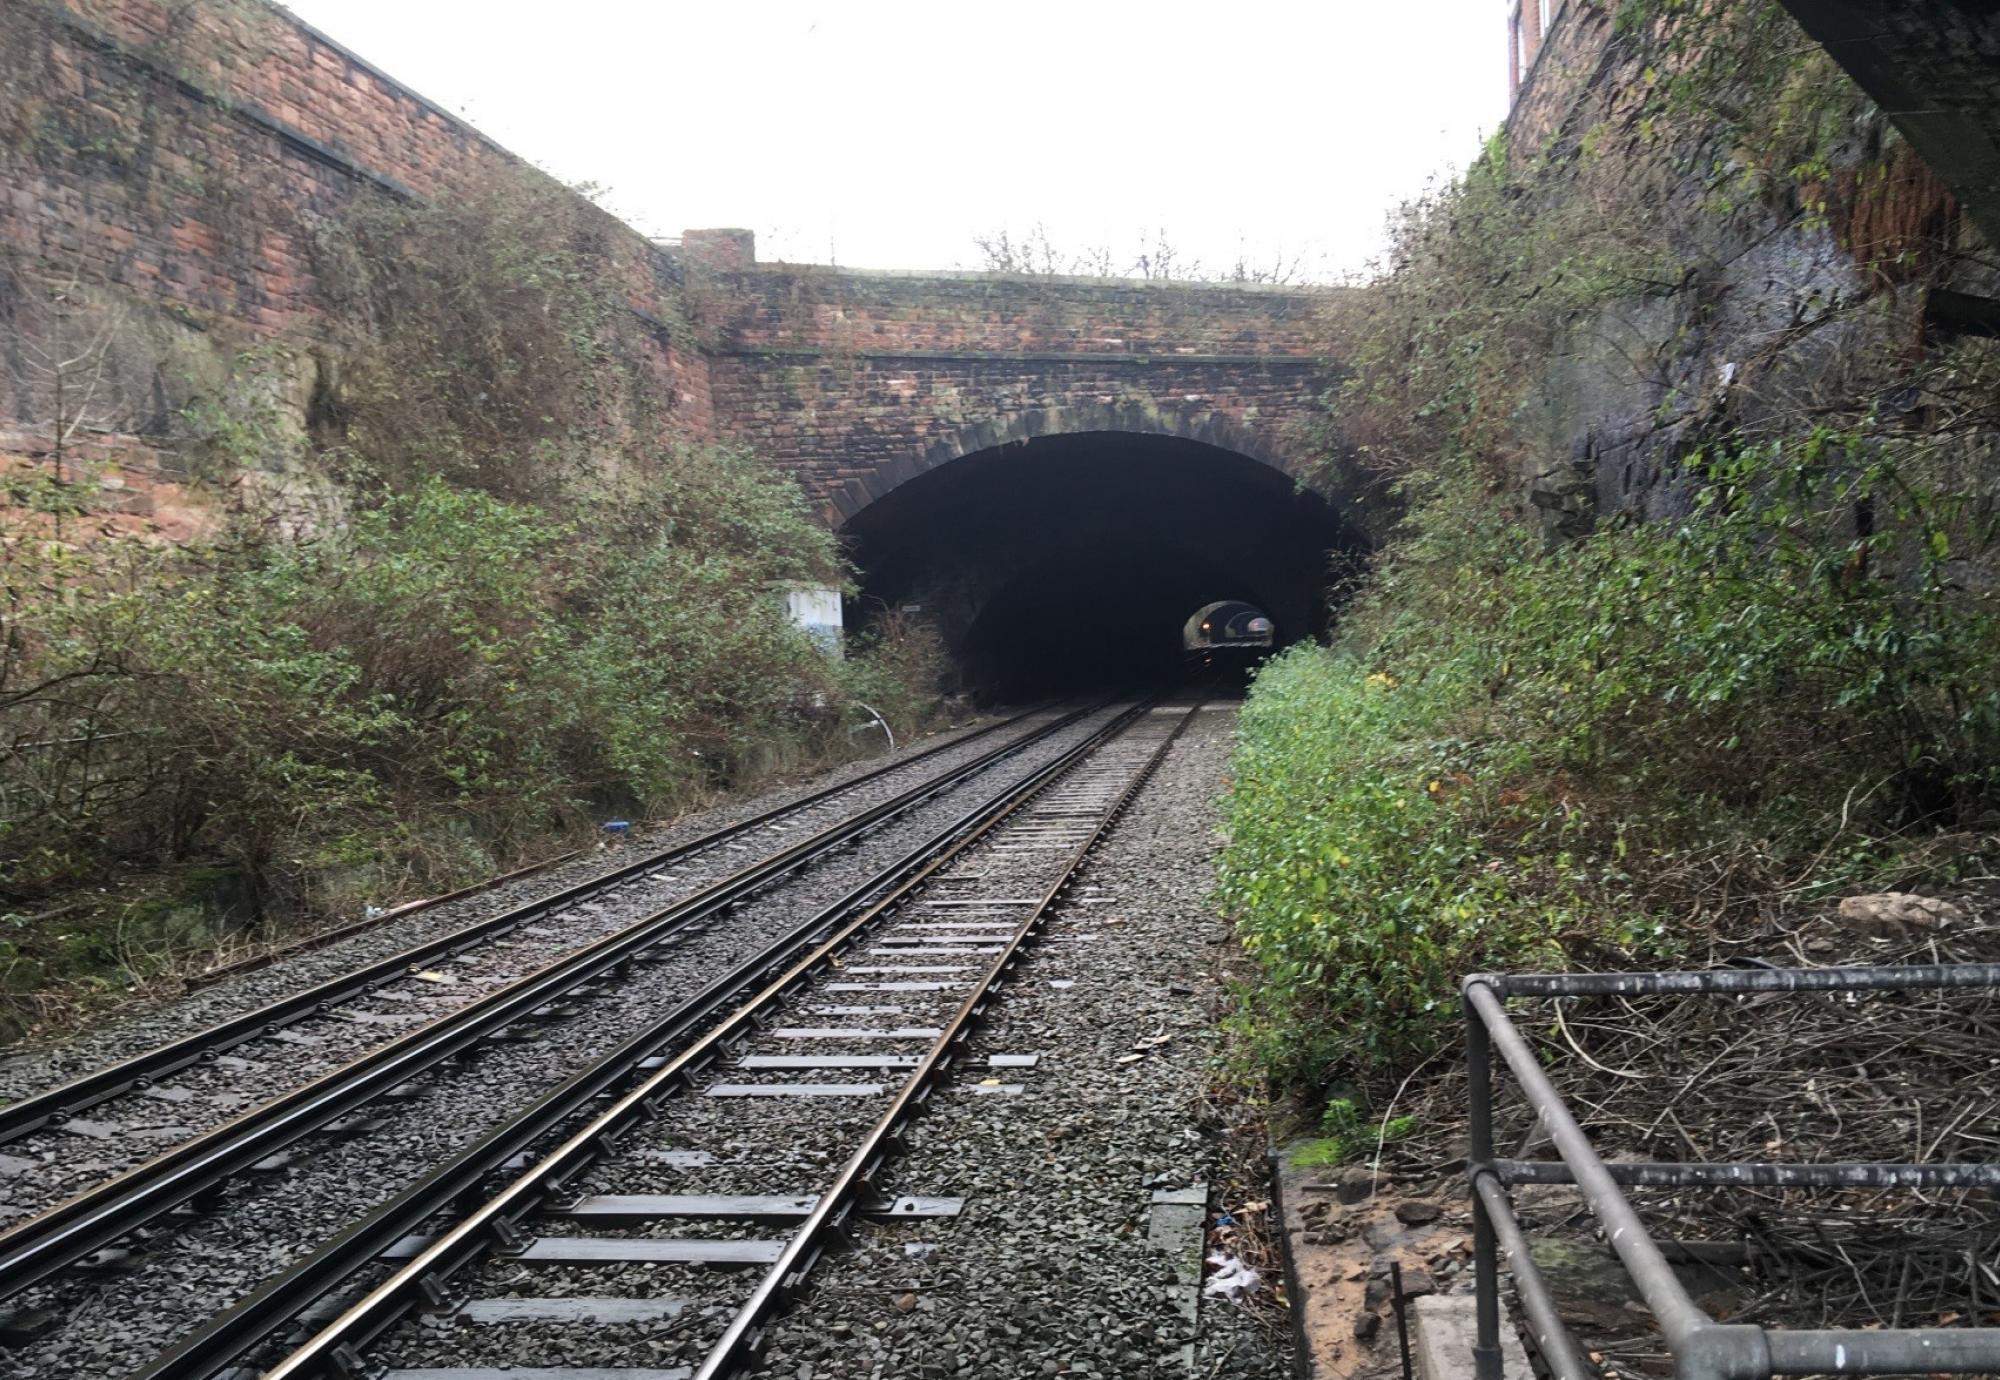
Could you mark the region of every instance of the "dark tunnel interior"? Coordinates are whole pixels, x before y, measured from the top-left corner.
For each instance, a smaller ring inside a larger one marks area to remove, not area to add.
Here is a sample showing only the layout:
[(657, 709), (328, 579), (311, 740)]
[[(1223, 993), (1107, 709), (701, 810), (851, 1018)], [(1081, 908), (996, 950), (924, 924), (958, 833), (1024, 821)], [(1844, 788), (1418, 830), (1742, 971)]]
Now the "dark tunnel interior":
[(1184, 662), (1183, 629), (1191, 614), (1216, 600), (1241, 600), (1269, 613), (1278, 646), (1321, 631), (1333, 554), (1358, 552), (1361, 543), (1330, 504), (1270, 466), (1229, 450), (1175, 437), (1105, 432), (1048, 437), (981, 452), (932, 468), (853, 516), (843, 531), (862, 578), (860, 594), (848, 611), (848, 626), (863, 626), (893, 609), (932, 623), (944, 637), (962, 687), (993, 703), (1121, 685), (1167, 673)]

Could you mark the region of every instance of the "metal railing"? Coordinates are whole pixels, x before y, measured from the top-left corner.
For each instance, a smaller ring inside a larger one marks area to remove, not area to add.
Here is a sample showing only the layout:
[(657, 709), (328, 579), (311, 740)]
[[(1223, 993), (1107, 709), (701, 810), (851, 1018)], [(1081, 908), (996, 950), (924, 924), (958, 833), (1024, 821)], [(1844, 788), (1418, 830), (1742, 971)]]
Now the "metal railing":
[[(1499, 1266), (1504, 1255), (1532, 1337), (1553, 1380), (1592, 1380), (1596, 1373), (1559, 1317), (1555, 1298), (1535, 1263), (1507, 1191), (1512, 1184), (1573, 1184), (1580, 1189), (1605, 1237), (1660, 1325), (1679, 1380), (1758, 1380), (1796, 1374), (1926, 1374), (2000, 1371), (2000, 1327), (1768, 1329), (1754, 1324), (1717, 1322), (1696, 1305), (1620, 1187), (1757, 1186), (1860, 1188), (2000, 1187), (2000, 1164), (1778, 1163), (1607, 1163), (1600, 1158), (1506, 1010), (1507, 999), (2000, 988), (2000, 963), (1808, 969), (1767, 968), (1680, 972), (1470, 976), (1461, 984), (1466, 1017), (1471, 1126), (1468, 1176), (1473, 1208), (1477, 1331), (1474, 1353), (1476, 1380), (1501, 1380)], [(1558, 1162), (1505, 1159), (1494, 1156), (1493, 1056), (1496, 1049), (1559, 1156)]]

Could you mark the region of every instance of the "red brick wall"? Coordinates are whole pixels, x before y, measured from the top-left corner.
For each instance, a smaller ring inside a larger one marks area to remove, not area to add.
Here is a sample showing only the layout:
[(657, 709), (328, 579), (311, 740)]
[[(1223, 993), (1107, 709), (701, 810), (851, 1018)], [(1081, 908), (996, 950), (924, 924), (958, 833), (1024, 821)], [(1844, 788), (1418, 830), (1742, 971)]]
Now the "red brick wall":
[[(171, 7), (154, 0), (11, 0), (0, 8), (0, 193), (0, 244), (23, 261), (78, 274), (199, 326), (254, 340), (310, 344), (340, 337), (344, 323), (330, 318), (314, 272), (313, 225), (372, 195), (451, 198), (514, 161), (502, 149), (290, 17), (246, 0)], [(624, 282), (635, 310), (656, 319), (670, 316), (676, 266), (636, 233), (604, 214), (616, 251), (611, 270)], [(680, 426), (704, 434), (710, 425), (704, 362), (660, 344), (654, 367), (681, 404)]]
[[(315, 274), (315, 228), (365, 197), (459, 197), (511, 160), (504, 150), (291, 17), (251, 0), (207, 0), (190, 8), (151, 0), (4, 0), (0, 19), (0, 248), (19, 262), (54, 266), (147, 311), (156, 357), (122, 362), (116, 383), (139, 432), (178, 351), (224, 359), (247, 343), (287, 347), (310, 384), (309, 348), (339, 344), (353, 329), (330, 308)], [(704, 348), (672, 348), (659, 330), (651, 364), (681, 434), (741, 439), (798, 472), (833, 520), (958, 449), (1050, 429), (1114, 426), (1210, 439), (1282, 466), (1295, 451), (1304, 402), (1323, 384), (1312, 364), (1326, 292), (965, 274), (898, 275), (756, 264), (747, 231), (691, 232), (683, 252), (670, 255), (607, 216), (612, 263), (635, 311), (656, 322), (692, 315)], [(37, 423), (32, 381), (0, 351), (0, 416), (17, 439)]]
[[(1614, 25), (1610, 11), (1595, 5), (1568, 3), (1555, 16), (1546, 34), (1538, 34), (1529, 70), (1524, 73), (1505, 125), (1509, 152), (1517, 159), (1533, 158), (1569, 121), (1609, 58)], [(1524, 18), (1534, 19), (1535, 0), (1524, 0)]]

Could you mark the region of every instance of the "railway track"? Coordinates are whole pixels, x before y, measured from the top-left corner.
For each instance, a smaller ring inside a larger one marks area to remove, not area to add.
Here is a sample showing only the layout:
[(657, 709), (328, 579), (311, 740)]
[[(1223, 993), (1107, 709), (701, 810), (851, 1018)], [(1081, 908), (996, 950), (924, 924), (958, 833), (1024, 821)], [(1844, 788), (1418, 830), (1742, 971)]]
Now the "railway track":
[[(383, 1376), (412, 1380), (680, 1380), (731, 1375), (756, 1351), (765, 1321), (857, 1214), (911, 1218), (955, 1212), (950, 1198), (875, 1199), (871, 1187), (903, 1126), (956, 1064), (969, 1034), (1092, 850), (1159, 763), (1199, 706), (1157, 707), (1152, 699), (1132, 705), (1049, 763), (959, 818), (725, 975), (156, 1359), (134, 1380), (216, 1380), (252, 1357), (267, 1377)], [(609, 1344), (620, 1362), (610, 1372), (569, 1359)], [(496, 1271), (531, 1274), (531, 1297)], [(995, 1063), (1033, 1063), (1029, 1050)]]
[[(616, 868), (252, 1011), (0, 1110), (0, 1134), (19, 1140), (115, 1097), (164, 1091), (166, 1080), (185, 1070), (199, 1074), (228, 1051), (258, 1040), (279, 1051), (301, 1026), (343, 1019), (362, 997), (393, 997), (395, 987), (421, 986), (452, 960), (565, 911), (616, 895), (643, 898), (648, 889), (673, 883), (676, 867), (719, 849), (748, 851), (756, 859), (665, 905), (646, 904), (641, 919), (600, 936), (417, 1027), (393, 1035), (356, 1058), (134, 1165), (0, 1233), (0, 1298), (11, 1298), (81, 1261), (383, 1095), (531, 1022), (576, 1014), (574, 1004), (608, 988), (635, 965), (656, 961), (739, 903), (1101, 710), (1087, 707), (1048, 715), (1024, 732), (855, 811), (852, 795), (928, 759), (1039, 716), (1034, 710), (672, 848), (651, 851)], [(758, 857), (759, 844), (778, 845)]]

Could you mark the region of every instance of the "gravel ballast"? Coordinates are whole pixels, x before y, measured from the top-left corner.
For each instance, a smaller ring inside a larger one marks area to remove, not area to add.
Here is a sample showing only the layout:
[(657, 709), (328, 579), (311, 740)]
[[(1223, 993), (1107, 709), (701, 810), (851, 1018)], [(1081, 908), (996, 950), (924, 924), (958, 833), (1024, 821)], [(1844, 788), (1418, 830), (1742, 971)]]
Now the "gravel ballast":
[[(463, 1066), (443, 1069), (314, 1140), (236, 1189), (216, 1212), (149, 1233), (111, 1274), (68, 1278), (32, 1291), (15, 1302), (24, 1318), (40, 1313), (48, 1322), (40, 1339), (0, 1354), (0, 1377), (113, 1377), (127, 1374), (210, 1314), (220, 1310), (525, 1104), (817, 910), (1009, 781), (1019, 780), (1086, 734), (1102, 717), (1094, 715), (927, 804), (750, 902), (705, 932), (688, 934), (663, 962), (639, 964), (630, 978), (579, 1004), (576, 1015), (543, 1023), (526, 1042), (493, 1044)], [(314, 976), (288, 980), (306, 986), (358, 961), (345, 944), (245, 976), (244, 983), (282, 983), (294, 964), (306, 965)], [(406, 932), (392, 940), (373, 934), (360, 937), (388, 952), (414, 941)], [(67, 1134), (69, 1158), (88, 1159), (94, 1141)], [(879, 785), (884, 795), (911, 784), (892, 778)], [(917, 770), (927, 775), (946, 764), (936, 758)], [(475, 899), (485, 908), (505, 903), (490, 895)], [(988, 742), (965, 747), (968, 755), (984, 750)]]
[[(683, 845), (723, 827), (931, 750), (939, 745), (937, 737), (910, 742), (894, 753), (856, 761), (805, 780), (703, 810), (634, 837), (622, 846), (593, 849), (585, 855), (472, 896), (425, 909), (319, 949), (293, 955), (177, 997), (124, 1010), (112, 1018), (46, 1047), (12, 1050), (0, 1059), (0, 1100), (23, 1098), (89, 1071), (258, 1008), (372, 962), (599, 875), (640, 853)], [(841, 799), (860, 809), (1059, 717), (1053, 710), (1033, 715), (1014, 727), (960, 743), (984, 725), (975, 724), (947, 735), (955, 745), (909, 770), (888, 775)], [(690, 874), (686, 891), (700, 883)], [(746, 855), (730, 853), (740, 866)]]
[[(1038, 898), (1057, 882), (1096, 813), (1131, 783), (1181, 713), (1140, 722), (928, 880), (914, 898), (874, 927), (776, 1010), (762, 1028), (703, 1076), (699, 1087), (661, 1103), (656, 1117), (620, 1138), (619, 1150), (565, 1186), (565, 1195), (675, 1193), (814, 1195), (855, 1151), (908, 1074), (879, 1068), (791, 1067), (802, 1059), (920, 1055), (953, 1019)], [(676, 1317), (606, 1328), (585, 1322), (504, 1325), (404, 1326), (369, 1355), (393, 1367), (559, 1365), (668, 1367), (699, 1363), (762, 1273), (760, 1267), (700, 1271), (673, 1264), (522, 1264), (502, 1258), (486, 1262), (452, 1281), (476, 1298), (537, 1297), (676, 1297), (688, 1301)], [(576, 1237), (781, 1245), (796, 1224), (657, 1218), (628, 1224), (570, 1223), (543, 1216), (525, 1225), (546, 1243)], [(693, 1150), (714, 1159), (704, 1166), (663, 1163), (657, 1155)]]
[[(160, 1079), (153, 1087), (85, 1109), (67, 1126), (30, 1133), (0, 1149), (0, 1227), (16, 1222), (99, 1181), (496, 991), (763, 856), (1034, 730), (1056, 716), (1047, 713), (862, 785), (748, 835), (705, 849), (653, 877), (643, 877), (489, 939), (450, 959), (433, 961), (379, 991), (353, 997), (270, 1038), (238, 1046), (222, 1059)], [(314, 954), (301, 954), (76, 1042), (10, 1063), (0, 1097), (21, 1097), (272, 1001), (610, 870), (631, 858), (693, 840), (719, 827), (837, 782), (838, 777), (677, 824), (655, 837), (395, 923)], [(879, 761), (842, 774), (864, 775)]]
[[(1291, 1375), (1289, 1337), (1223, 1301), (1203, 1299), (1194, 1325), (1179, 1312), (1174, 1253), (1150, 1239), (1155, 1196), (1222, 1182), (1217, 1145), (1203, 1111), (1226, 925), (1208, 904), (1221, 793), (1233, 738), (1233, 705), (1205, 709), (1083, 871), (1080, 889), (1002, 991), (963, 1068), (907, 1133), (909, 1154), (892, 1161), (883, 1192), (964, 1195), (967, 1207), (955, 1220), (862, 1227), (855, 1251), (828, 1255), (791, 1311), (778, 1321), (760, 1374), (776, 1377), (1015, 1380), (1042, 1375), (1144, 1377), (1185, 1374), (1276, 1379)], [(982, 1069), (988, 1055), (1037, 1053), (1034, 1068)], [(983, 1076), (1022, 1086), (1019, 1095), (976, 1090)], [(1232, 1204), (1208, 1202), (1211, 1221)]]
[[(1203, 1186), (1227, 1179), (1204, 1102), (1222, 923), (1207, 907), (1216, 807), (1234, 719), (1227, 707), (1203, 712), (1096, 854), (992, 1006), (987, 1023), (905, 1136), (911, 1148), (878, 1183), (883, 1195), (964, 1195), (964, 1215), (857, 1226), (857, 1248), (823, 1259), (793, 1310), (776, 1320), (761, 1374), (792, 1377), (1220, 1374), (1275, 1378), (1289, 1373), (1286, 1338), (1225, 1302), (1197, 1303), (1208, 1204)], [(660, 1264), (536, 1265), (499, 1257), (454, 1278), (453, 1286), (485, 1302), (477, 1313), (410, 1320), (370, 1351), (369, 1360), (394, 1366), (696, 1366), (761, 1272)], [(572, 1184), (575, 1194), (714, 1193), (810, 1194), (831, 1178), (901, 1079), (872, 1069), (763, 1069), (728, 1060)], [(986, 855), (969, 854), (859, 952), (806, 990), (737, 1054), (920, 1053), (997, 949), (960, 896), (1036, 895), (1068, 851), (1002, 835)], [(791, 1235), (788, 1224), (657, 1220), (628, 1225), (571, 1225), (539, 1218), (531, 1233), (693, 1241), (778, 1242)], [(656, 1312), (622, 1321), (490, 1321), (490, 1309), (545, 1299), (651, 1301)], [(717, 1097), (718, 1086), (840, 1085), (838, 1096)], [(1179, 1240), (1155, 1241), (1172, 1213), (1182, 1217)], [(943, 989), (854, 987), (928, 981)], [(860, 1030), (912, 1032), (892, 1037), (833, 1033)]]

